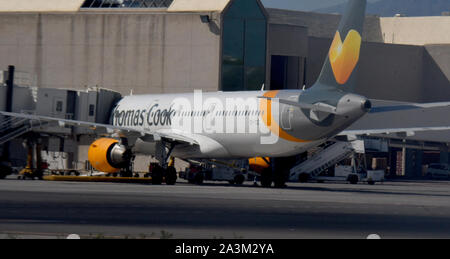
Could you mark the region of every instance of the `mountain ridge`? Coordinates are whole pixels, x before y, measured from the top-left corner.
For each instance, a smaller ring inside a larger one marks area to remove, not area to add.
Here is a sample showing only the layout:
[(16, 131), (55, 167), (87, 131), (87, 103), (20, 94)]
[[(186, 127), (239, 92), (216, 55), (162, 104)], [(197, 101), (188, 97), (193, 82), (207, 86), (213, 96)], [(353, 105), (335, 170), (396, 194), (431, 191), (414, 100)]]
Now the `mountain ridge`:
[[(402, 14), (408, 16), (441, 16), (443, 12), (450, 12), (450, 0), (381, 0), (374, 3), (368, 3), (367, 14), (373, 14), (378, 15), (384, 17), (391, 17), (397, 14)], [(330, 13), (343, 13), (345, 8), (345, 4), (341, 4), (328, 7), (314, 10), (315, 12)]]
[[(327, 8), (341, 4), (346, 3), (348, 0), (319, 0), (321, 1), (313, 0), (262, 0), (263, 4), (268, 8), (284, 9), (304, 11), (313, 11), (318, 9)], [(368, 0), (368, 2), (375, 2), (380, 0)]]

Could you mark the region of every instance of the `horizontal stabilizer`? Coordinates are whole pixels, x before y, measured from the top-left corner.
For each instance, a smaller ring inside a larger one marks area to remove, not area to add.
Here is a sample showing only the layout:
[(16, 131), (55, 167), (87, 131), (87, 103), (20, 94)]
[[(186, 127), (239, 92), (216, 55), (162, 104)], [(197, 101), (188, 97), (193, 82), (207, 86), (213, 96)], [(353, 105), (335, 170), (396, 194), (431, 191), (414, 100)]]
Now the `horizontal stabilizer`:
[(401, 111), (419, 109), (437, 108), (442, 107), (448, 107), (450, 106), (450, 102), (441, 102), (437, 103), (432, 103), (418, 104), (414, 103), (408, 104), (399, 105), (387, 106), (373, 107), (370, 112), (371, 114), (378, 113), (384, 113), (388, 112)]
[[(292, 101), (281, 99), (276, 99), (278, 102), (287, 105), (293, 106), (301, 109), (305, 109), (310, 110), (316, 112), (324, 112), (330, 114), (337, 114), (337, 108), (328, 104), (319, 102), (314, 104), (304, 103)], [(257, 97), (264, 99), (271, 100), (274, 98), (260, 96), (262, 97)]]
[(341, 132), (338, 136), (347, 136), (351, 137), (360, 136), (383, 135), (396, 134), (401, 137), (410, 137), (414, 136), (417, 132), (438, 131), (445, 131), (450, 130), (450, 126), (438, 126), (434, 127), (422, 127), (400, 128), (392, 128), (378, 129), (356, 130), (349, 130)]

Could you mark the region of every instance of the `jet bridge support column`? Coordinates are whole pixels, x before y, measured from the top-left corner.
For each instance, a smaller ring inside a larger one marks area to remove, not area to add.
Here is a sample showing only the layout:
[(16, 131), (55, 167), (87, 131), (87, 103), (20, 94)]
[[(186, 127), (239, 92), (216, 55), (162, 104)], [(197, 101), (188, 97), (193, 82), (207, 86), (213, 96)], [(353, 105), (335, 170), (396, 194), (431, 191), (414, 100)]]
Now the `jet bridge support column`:
[(448, 150), (441, 150), (440, 155), (440, 163), (443, 164), (449, 164), (450, 158), (450, 154)]
[(405, 167), (404, 170), (404, 176), (409, 177), (413, 177), (415, 174), (414, 170), (415, 168), (415, 151), (411, 149), (405, 149), (406, 152), (405, 153), (404, 157), (405, 161), (404, 162)]
[(408, 177), (420, 177), (422, 174), (423, 151), (419, 150), (411, 149), (406, 149), (405, 160), (405, 176)]
[[(7, 86), (6, 103), (6, 112), (12, 112), (13, 110), (13, 102), (14, 82), (14, 77), (15, 67), (13, 66), (9, 66), (8, 69), (8, 77), (6, 82)], [(3, 150), (2, 154), (1, 161), (8, 161), (9, 163), (10, 157), (10, 144), (11, 143), (7, 142), (3, 145)], [(9, 121), (6, 127), (6, 128), (10, 128)]]
[(423, 163), (423, 154), (424, 154), (423, 150), (416, 150), (415, 165), (415, 172), (417, 177), (421, 177), (423, 172), (422, 173)]
[[(42, 179), (44, 170), (44, 166), (41, 155), (42, 145), (41, 140), (34, 136), (30, 136), (25, 142), (27, 146), (28, 151), (27, 158), (27, 164), (25, 168), (19, 173), (19, 179)], [(36, 157), (36, 161), (34, 164), (34, 157)]]
[(391, 147), (390, 149), (389, 147), (389, 174), (391, 177), (395, 177), (397, 174), (397, 167), (398, 163), (397, 158), (397, 154), (399, 150), (400, 149)]

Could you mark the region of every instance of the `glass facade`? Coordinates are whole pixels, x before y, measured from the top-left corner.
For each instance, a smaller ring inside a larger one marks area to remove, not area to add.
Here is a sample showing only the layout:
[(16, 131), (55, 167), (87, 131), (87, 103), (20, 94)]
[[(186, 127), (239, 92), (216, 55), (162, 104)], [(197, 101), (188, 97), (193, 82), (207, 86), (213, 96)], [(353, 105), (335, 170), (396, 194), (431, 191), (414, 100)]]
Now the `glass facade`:
[(166, 8), (170, 6), (173, 0), (87, 0), (83, 3), (82, 8)]
[(260, 90), (265, 81), (266, 53), (266, 42), (267, 20), (257, 1), (253, 0), (235, 0), (224, 15), (223, 28), (222, 79), (222, 91)]

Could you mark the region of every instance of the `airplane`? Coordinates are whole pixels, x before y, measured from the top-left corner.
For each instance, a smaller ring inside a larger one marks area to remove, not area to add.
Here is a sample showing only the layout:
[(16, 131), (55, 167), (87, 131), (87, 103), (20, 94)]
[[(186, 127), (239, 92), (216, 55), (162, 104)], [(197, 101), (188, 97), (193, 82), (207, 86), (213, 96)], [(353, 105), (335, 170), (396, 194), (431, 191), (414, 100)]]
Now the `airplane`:
[(0, 114), (42, 121), (57, 121), (60, 126), (70, 125), (107, 130), (111, 137), (102, 137), (91, 144), (88, 154), (89, 161), (96, 170), (108, 173), (116, 173), (128, 167), (134, 155), (141, 154), (155, 157), (160, 163), (153, 168), (154, 183), (162, 183), (161, 175), (165, 175), (167, 184), (176, 184), (176, 171), (168, 162), (171, 157), (186, 159), (246, 159), (258, 157), (282, 158), (301, 154), (338, 136), (351, 138), (362, 135), (386, 133), (399, 133), (415, 131), (448, 130), (450, 126), (446, 125), (442, 127), (383, 129), (356, 131), (345, 131), (348, 127), (368, 113), (385, 112), (408, 109), (421, 109), (446, 106), (450, 103), (411, 104), (388, 107), (372, 107), (372, 102), (366, 97), (354, 93), (361, 48), (363, 26), (365, 18), (366, 0), (349, 0), (346, 11), (335, 34), (331, 47), (317, 82), (310, 89), (294, 90), (219, 92), (203, 93), (199, 91), (192, 93), (124, 96), (113, 108), (109, 124), (102, 124), (60, 119), (50, 117), (2, 112)]

